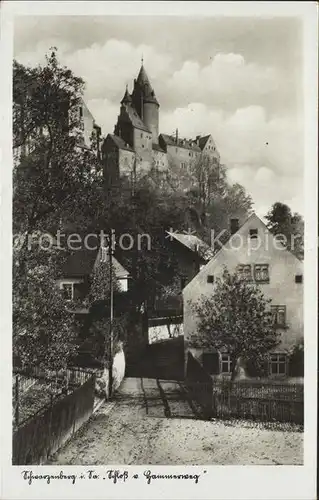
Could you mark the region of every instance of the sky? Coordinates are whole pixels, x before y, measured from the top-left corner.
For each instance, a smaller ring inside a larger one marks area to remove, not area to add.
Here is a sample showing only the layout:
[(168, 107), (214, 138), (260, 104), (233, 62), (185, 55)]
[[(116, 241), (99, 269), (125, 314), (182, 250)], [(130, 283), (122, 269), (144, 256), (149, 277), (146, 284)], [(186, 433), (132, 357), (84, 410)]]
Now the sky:
[(297, 18), (166, 17), (130, 16), (46, 16), (23, 16), (15, 18), (14, 33), (14, 56), (21, 63), (32, 66), (42, 62), (52, 46), (58, 47), (58, 59), (86, 81), (85, 100), (96, 121), (101, 127), (104, 135), (113, 132), (126, 84), (131, 89), (141, 64), (141, 57), (160, 105), (160, 132), (171, 134), (178, 128), (180, 138), (212, 134), (221, 156), (221, 161), (226, 165), (230, 182), (240, 182), (252, 197), (257, 215), (264, 216), (274, 202), (279, 201), (288, 204), (294, 212), (304, 213), (303, 201), (303, 64), (302, 25)]

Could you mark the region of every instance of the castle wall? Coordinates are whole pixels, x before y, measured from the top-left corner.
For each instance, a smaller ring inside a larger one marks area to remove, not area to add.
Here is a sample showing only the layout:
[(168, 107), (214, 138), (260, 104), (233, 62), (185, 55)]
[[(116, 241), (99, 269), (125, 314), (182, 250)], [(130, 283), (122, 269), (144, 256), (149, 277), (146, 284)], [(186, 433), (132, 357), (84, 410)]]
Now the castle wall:
[(173, 164), (182, 168), (185, 167), (185, 168), (196, 160), (201, 153), (194, 151), (174, 145), (175, 146), (167, 145), (167, 154), (168, 164), (173, 163)]
[(137, 171), (146, 170), (150, 170), (152, 163), (152, 133), (148, 132), (135, 128), (134, 127), (133, 134), (133, 148), (137, 155)]
[(220, 155), (216, 147), (216, 145), (212, 136), (210, 136), (204, 148), (203, 149), (203, 153), (207, 154), (208, 155), (212, 158), (216, 158), (216, 160), (220, 161)]
[(119, 166), (119, 151), (118, 149), (111, 139), (107, 137), (104, 143), (102, 148), (103, 170), (103, 175), (107, 186), (110, 186), (118, 182), (119, 177), (120, 173)]
[(131, 151), (124, 150), (120, 149), (122, 150), (119, 150), (119, 166), (120, 174), (122, 175), (126, 175), (130, 176), (133, 172), (134, 167), (135, 153)]
[(91, 113), (87, 107), (84, 102), (83, 102), (79, 108), (80, 115), (80, 119), (82, 124), (82, 131), (83, 135), (84, 143), (87, 147), (91, 147), (91, 137), (92, 133), (94, 130), (94, 121), (93, 117)]
[(168, 161), (167, 154), (164, 152), (153, 150), (153, 164), (158, 171), (162, 171), (167, 170), (168, 166)]

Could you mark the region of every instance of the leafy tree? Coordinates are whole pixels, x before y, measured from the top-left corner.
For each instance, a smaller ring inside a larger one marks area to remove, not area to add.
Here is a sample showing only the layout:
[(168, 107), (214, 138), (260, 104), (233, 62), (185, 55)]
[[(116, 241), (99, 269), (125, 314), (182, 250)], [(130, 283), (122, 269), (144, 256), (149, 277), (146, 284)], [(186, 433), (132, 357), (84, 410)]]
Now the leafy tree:
[[(92, 280), (90, 285), (89, 300), (91, 304), (97, 301), (106, 301), (110, 299), (110, 263), (108, 259), (106, 262), (100, 262), (94, 270), (93, 273)], [(112, 270), (112, 283), (113, 293), (120, 292), (120, 288), (113, 267)]]
[(275, 202), (265, 217), (268, 222), (268, 227), (271, 232), (279, 238), (289, 251), (290, 250), (298, 259), (303, 259), (304, 249), (304, 222), (302, 216), (298, 213), (292, 213), (290, 208), (285, 204), (279, 202)]
[(58, 370), (65, 366), (76, 350), (72, 315), (65, 310), (65, 303), (55, 283), (66, 252), (40, 251), (36, 244), (28, 247), (29, 236), (36, 231), (45, 233), (58, 226), (62, 217), (69, 215), (71, 219), (79, 212), (77, 199), (87, 208), (87, 200), (95, 199), (92, 194), (99, 182), (97, 176), (99, 161), (96, 152), (81, 147), (81, 127), (79, 111), (84, 85), (81, 79), (73, 75), (70, 70), (60, 65), (54, 48), (43, 67), (28, 68), (15, 61), (13, 67), (13, 145), (15, 161), (13, 175), (13, 230), (22, 237), (22, 245), (14, 250), (13, 299), (13, 348), (15, 361), (28, 369), (37, 366), (47, 370)]
[(79, 109), (83, 93), (84, 83), (81, 78), (76, 77), (69, 69), (59, 65), (54, 48), (51, 55), (47, 56), (46, 65), (33, 68), (28, 68), (14, 61), (13, 70), (13, 144), (15, 160), (13, 176), (13, 223), (15, 232), (31, 232), (35, 229), (47, 230), (53, 224), (58, 224), (61, 218), (66, 212), (75, 214), (75, 201), (80, 197), (84, 207), (92, 188), (92, 183), (97, 182), (96, 176), (100, 166), (97, 154), (93, 151), (81, 147), (81, 123)]
[(250, 284), (244, 281), (236, 274), (232, 275), (225, 269), (221, 278), (217, 278), (212, 297), (202, 296), (193, 306), (193, 311), (199, 318), (198, 330), (191, 342), (194, 346), (198, 345), (215, 348), (219, 351), (224, 350), (230, 354), (232, 363), (232, 381), (235, 376), (236, 365), (240, 358), (244, 360), (251, 359), (262, 361), (270, 350), (277, 345), (279, 341), (273, 322), (269, 305), (270, 301), (264, 298), (263, 294), (258, 286)]
[(98, 317), (93, 319), (86, 337), (81, 344), (80, 348), (80, 352), (89, 353), (91, 358), (102, 365), (109, 366), (111, 359), (111, 354), (113, 358), (119, 350), (120, 342), (123, 338), (125, 330), (124, 328), (125, 324), (125, 318), (119, 317), (114, 318), (112, 326), (113, 334), (113, 343), (112, 354), (109, 331), (110, 333), (110, 319), (105, 317)]
[(51, 258), (45, 264), (41, 263), (46, 259), (43, 255), (38, 257), (38, 264), (35, 259), (29, 259), (27, 267), (20, 271), (19, 266), (14, 265), (13, 280), (13, 348), (14, 364), (30, 372), (36, 367), (46, 372), (58, 371), (66, 368), (69, 361), (75, 354), (77, 350), (76, 339), (72, 316), (66, 310), (64, 300), (56, 285), (56, 268)]
[(294, 346), (291, 353), (289, 367), (290, 365), (290, 374), (291, 376), (302, 377), (304, 376), (304, 343), (303, 339), (294, 345)]

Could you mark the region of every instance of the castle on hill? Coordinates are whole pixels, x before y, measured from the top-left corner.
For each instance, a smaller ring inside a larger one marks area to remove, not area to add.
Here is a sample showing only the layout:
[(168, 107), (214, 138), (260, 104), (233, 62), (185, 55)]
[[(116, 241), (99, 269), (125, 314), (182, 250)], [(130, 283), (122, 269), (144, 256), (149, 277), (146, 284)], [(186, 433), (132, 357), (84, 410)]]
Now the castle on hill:
[(160, 106), (142, 62), (138, 77), (134, 81), (133, 90), (130, 94), (127, 87), (121, 102), (120, 110), (113, 134), (108, 134), (102, 146), (102, 154), (104, 169), (104, 177), (112, 183), (122, 175), (130, 176), (147, 173), (152, 167), (161, 172), (167, 170), (173, 165), (182, 170), (187, 168), (189, 164), (195, 161), (202, 155), (208, 157), (213, 164), (219, 164), (220, 156), (213, 138), (210, 134), (203, 136), (198, 136), (194, 139), (178, 138), (178, 130), (175, 135), (159, 134), (159, 110)]

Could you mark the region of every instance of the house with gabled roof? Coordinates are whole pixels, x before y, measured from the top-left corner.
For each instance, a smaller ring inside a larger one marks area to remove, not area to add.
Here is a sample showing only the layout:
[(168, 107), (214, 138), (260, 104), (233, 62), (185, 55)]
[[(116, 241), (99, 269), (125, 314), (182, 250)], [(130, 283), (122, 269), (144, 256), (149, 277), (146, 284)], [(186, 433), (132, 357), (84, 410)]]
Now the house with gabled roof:
[[(99, 249), (82, 248), (75, 251), (67, 257), (62, 267), (61, 277), (57, 280), (57, 284), (67, 301), (76, 301), (80, 302), (85, 300), (88, 295), (90, 287), (90, 281), (95, 271), (99, 272), (100, 267), (108, 265), (109, 257), (105, 248), (100, 247)], [(129, 281), (130, 277), (129, 273), (113, 255), (112, 260), (112, 267), (117, 283), (117, 287), (120, 292), (127, 292), (129, 287)]]
[(199, 300), (201, 296), (213, 297), (217, 279), (222, 277), (225, 266), (230, 273), (239, 273), (243, 279), (260, 287), (265, 297), (271, 300), (271, 309), (274, 323), (280, 335), (280, 344), (270, 353), (269, 370), (269, 375), (280, 377), (289, 376), (293, 371), (291, 356), (295, 346), (303, 341), (303, 263), (288, 250), (283, 245), (267, 228), (260, 218), (254, 212), (237, 231), (233, 233), (225, 245), (221, 248), (183, 289), (185, 360), (187, 364), (188, 353), (192, 354), (205, 368), (211, 375), (229, 375), (231, 371), (231, 362), (230, 353), (224, 352), (219, 352), (212, 346), (208, 349), (201, 343), (201, 339), (198, 329), (199, 318), (194, 311), (192, 305)]

